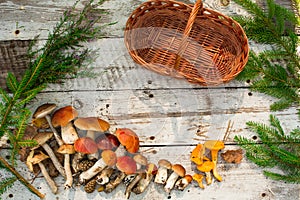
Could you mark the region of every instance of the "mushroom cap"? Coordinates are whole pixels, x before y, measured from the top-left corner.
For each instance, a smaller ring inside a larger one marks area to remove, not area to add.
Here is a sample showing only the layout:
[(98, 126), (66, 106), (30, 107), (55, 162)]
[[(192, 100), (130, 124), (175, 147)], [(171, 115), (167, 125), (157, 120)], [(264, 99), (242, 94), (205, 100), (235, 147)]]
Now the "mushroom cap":
[(31, 162), (33, 164), (37, 164), (50, 157), (48, 156), (42, 152), (41, 152), (38, 154), (33, 156), (33, 158), (31, 158), (29, 162)]
[(204, 147), (210, 150), (220, 150), (224, 148), (225, 147), (224, 142), (223, 142), (219, 140), (209, 140), (204, 143)]
[(136, 162), (131, 157), (127, 156), (120, 156), (122, 157), (118, 157), (117, 160), (116, 166), (118, 169), (126, 174), (134, 174), (136, 172), (137, 168)]
[(141, 165), (146, 166), (148, 163), (148, 161), (146, 157), (141, 154), (135, 154), (133, 158), (135, 162)]
[(148, 165), (147, 163), (146, 170), (147, 175), (148, 174), (152, 174), (153, 175), (157, 174), (158, 169), (156, 165), (153, 163), (149, 163)]
[(42, 118), (32, 118), (32, 125), (39, 129), (46, 129), (50, 127), (48, 122), (46, 118), (44, 117)]
[(39, 145), (43, 145), (45, 143), (53, 136), (53, 132), (40, 132), (36, 134), (32, 139), (36, 141)]
[(106, 134), (102, 134), (98, 136), (95, 140), (96, 143), (99, 149), (103, 150), (108, 149), (113, 150), (117, 148), (120, 144), (119, 140), (118, 139), (115, 135), (108, 133), (104, 133)]
[(78, 116), (78, 111), (77, 113), (76, 109), (71, 106), (65, 106), (55, 111), (52, 117), (52, 125), (55, 127), (62, 126), (66, 126), (67, 124)]
[(111, 167), (115, 165), (117, 162), (117, 157), (115, 153), (116, 152), (114, 152), (111, 150), (103, 150), (101, 154), (101, 156), (103, 160), (107, 165)]
[(26, 159), (26, 164), (28, 168), (32, 173), (33, 171), (33, 166), (32, 161), (31, 161), (34, 155), (34, 150), (31, 150), (29, 154)]
[(214, 167), (214, 163), (210, 161), (206, 161), (200, 165), (197, 165), (197, 169), (202, 172), (210, 172)]
[(73, 145), (69, 144), (64, 144), (60, 146), (57, 150), (58, 153), (65, 154), (74, 154), (76, 152)]
[(193, 178), (190, 174), (186, 174), (183, 178), (185, 178), (189, 184), (193, 179)]
[(46, 103), (44, 104), (43, 104), (37, 108), (33, 115), (33, 118), (38, 119), (38, 118), (42, 118), (49, 114), (57, 107), (56, 104)]
[(94, 140), (88, 137), (83, 137), (79, 138), (75, 141), (74, 146), (75, 151), (78, 152), (85, 154), (92, 154), (97, 152), (98, 150), (97, 144), (96, 144)]
[(120, 128), (115, 131), (116, 135), (119, 141), (126, 149), (129, 153), (136, 153), (138, 151), (139, 147), (139, 139), (136, 133), (130, 129), (126, 128)]
[(193, 150), (190, 156), (190, 160), (196, 164), (197, 165), (199, 165), (203, 163), (204, 153), (205, 153), (205, 149), (203, 144), (199, 143)]
[(104, 120), (101, 119), (96, 117), (88, 117), (84, 118), (79, 118), (75, 120), (74, 125), (78, 128), (82, 130), (87, 130), (103, 132), (107, 131), (110, 127), (110, 124)]
[(184, 177), (186, 172), (186, 171), (184, 167), (182, 165), (178, 164), (174, 164), (173, 166), (172, 164), (172, 170), (177, 174), (179, 175), (177, 176)]
[(161, 167), (168, 168), (166, 169), (171, 169), (172, 167), (171, 161), (170, 163), (169, 161), (165, 159), (162, 159), (158, 161), (158, 165)]

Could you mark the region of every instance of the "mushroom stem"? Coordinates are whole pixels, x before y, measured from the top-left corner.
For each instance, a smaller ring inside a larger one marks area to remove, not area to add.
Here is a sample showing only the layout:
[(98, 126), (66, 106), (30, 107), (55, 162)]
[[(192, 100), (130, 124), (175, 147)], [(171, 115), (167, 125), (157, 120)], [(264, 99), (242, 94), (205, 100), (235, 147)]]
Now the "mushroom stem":
[(96, 181), (99, 185), (103, 185), (109, 182), (110, 178), (110, 177), (112, 174), (114, 170), (112, 170), (114, 169), (110, 167), (106, 167), (102, 172), (99, 172), (101, 173), (97, 176)]
[(178, 180), (177, 181), (175, 184), (175, 186), (177, 189), (182, 191), (190, 184), (193, 179), (191, 175), (185, 175), (184, 177)]
[(60, 174), (64, 177), (66, 177), (66, 173), (64, 168), (58, 160), (50, 146), (46, 143), (45, 143), (41, 145), (43, 148), (47, 153), (50, 159), (52, 160), (53, 164)]
[(64, 154), (64, 166), (66, 174), (66, 180), (64, 185), (64, 189), (68, 189), (72, 187), (73, 182), (73, 178), (71, 170), (70, 159), (70, 155), (68, 154)]
[(83, 172), (79, 175), (79, 182), (80, 184), (84, 184), (85, 182), (89, 180), (98, 173), (102, 171), (106, 166), (106, 163), (102, 160), (104, 159), (99, 159), (92, 167), (87, 170)]
[(43, 163), (39, 162), (38, 164), (40, 168), (41, 172), (43, 175), (52, 192), (52, 193), (56, 194), (58, 190), (58, 189), (55, 183), (48, 173)]
[(129, 184), (126, 188), (125, 193), (126, 200), (127, 199), (131, 198), (130, 197), (131, 191), (134, 187), (142, 178), (144, 173), (138, 173), (135, 177)]
[(166, 182), (166, 184), (164, 188), (167, 193), (171, 193), (170, 192), (173, 188), (178, 178), (179, 177), (177, 173), (173, 172), (169, 177)]
[(168, 169), (164, 167), (159, 167), (158, 170), (157, 174), (156, 174), (154, 182), (157, 183), (161, 184), (165, 184), (168, 176)]
[(72, 160), (72, 164), (71, 164), (73, 169), (75, 173), (79, 172), (79, 168), (78, 166), (80, 162), (84, 157), (84, 154), (83, 154), (79, 152), (75, 153), (75, 154)]
[(107, 185), (106, 183), (105, 190), (103, 190), (107, 193), (111, 193), (122, 181), (125, 177), (126, 175), (125, 173), (118, 170), (116, 170), (116, 178), (113, 179), (113, 177)]
[(132, 191), (133, 192), (136, 194), (140, 194), (145, 191), (146, 187), (147, 188), (151, 181), (153, 177), (153, 175), (148, 173), (143, 173), (143, 175), (139, 182), (137, 183), (136, 187), (133, 188)]
[(55, 138), (59, 146), (61, 146), (63, 144), (63, 140), (62, 139), (55, 128), (53, 127), (50, 116), (48, 115), (45, 116), (45, 117), (50, 127), (50, 128), (53, 132)]

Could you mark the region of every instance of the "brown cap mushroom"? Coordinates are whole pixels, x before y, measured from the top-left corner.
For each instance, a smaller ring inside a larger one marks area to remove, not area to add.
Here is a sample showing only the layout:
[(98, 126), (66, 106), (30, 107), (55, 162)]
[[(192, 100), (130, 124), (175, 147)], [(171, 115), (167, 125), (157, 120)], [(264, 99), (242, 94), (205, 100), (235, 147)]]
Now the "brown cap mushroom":
[(116, 166), (120, 171), (125, 173), (126, 174), (134, 174), (136, 172), (137, 168), (136, 162), (131, 157), (127, 156), (123, 156), (118, 158), (117, 157), (117, 161)]
[(159, 165), (158, 171), (155, 177), (154, 182), (160, 184), (165, 184), (166, 181), (168, 176), (168, 170), (172, 169), (172, 165), (169, 161), (165, 159), (162, 159), (158, 161), (158, 167)]
[(110, 127), (110, 124), (104, 120), (97, 117), (87, 117), (85, 118), (79, 118), (75, 120), (74, 125), (78, 128), (82, 130), (87, 130), (103, 132), (107, 131)]
[[(42, 161), (48, 158), (48, 156), (41, 152), (39, 154), (35, 155), (29, 159), (28, 158), (28, 162), (31, 162), (34, 166), (34, 164), (38, 164), (43, 175), (48, 184), (51, 189), (51, 191), (55, 194), (57, 193), (58, 189), (55, 183), (51, 177), (49, 175)], [(33, 155), (33, 153), (30, 154)]]
[(183, 191), (191, 182), (193, 179), (193, 177), (191, 175), (187, 174), (185, 176), (178, 180), (177, 181), (175, 184), (175, 187), (179, 190)]
[(65, 154), (75, 154), (76, 151), (75, 150), (74, 146), (70, 144), (64, 144), (60, 146), (57, 150), (58, 153)]
[(172, 171), (173, 171), (171, 175), (169, 177), (166, 182), (166, 184), (164, 188), (167, 193), (171, 193), (170, 192), (173, 188), (179, 176), (180, 177), (184, 177), (186, 172), (185, 168), (182, 165), (178, 164), (174, 164), (172, 167)]
[(78, 113), (75, 108), (74, 108), (71, 106), (65, 106), (55, 111), (52, 117), (52, 124), (54, 127), (65, 126), (70, 122), (75, 119), (78, 115)]
[(117, 161), (117, 158), (115, 152), (114, 152), (111, 150), (103, 150), (101, 154), (101, 156), (103, 160), (107, 166), (111, 167), (115, 165)]
[(211, 159), (214, 165), (213, 170), (213, 174), (215, 178), (219, 181), (222, 181), (222, 177), (218, 174), (217, 169), (217, 164), (218, 154), (219, 150), (223, 149), (225, 147), (224, 142), (217, 140), (209, 140), (204, 143), (204, 147), (210, 150), (211, 152)]
[(56, 104), (49, 103), (45, 103), (38, 107), (34, 113), (32, 118), (34, 119), (43, 118), (52, 113), (55, 109), (57, 107)]

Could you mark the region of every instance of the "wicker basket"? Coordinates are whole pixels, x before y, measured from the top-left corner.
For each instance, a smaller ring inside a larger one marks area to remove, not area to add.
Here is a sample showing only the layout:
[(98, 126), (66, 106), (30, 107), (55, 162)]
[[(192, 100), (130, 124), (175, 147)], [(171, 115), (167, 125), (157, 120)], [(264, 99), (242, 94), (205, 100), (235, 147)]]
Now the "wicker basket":
[(241, 72), (247, 62), (249, 50), (248, 40), (243, 30), (239, 24), (230, 18), (210, 9), (204, 8), (201, 0), (197, 0), (194, 6), (170, 0), (149, 0), (138, 7), (131, 15), (126, 23), (125, 38), (125, 44), (131, 56), (135, 62), (149, 69), (157, 72), (161, 74), (168, 75), (179, 78), (184, 78), (193, 83), (198, 83), (202, 85), (217, 85), (231, 80)]

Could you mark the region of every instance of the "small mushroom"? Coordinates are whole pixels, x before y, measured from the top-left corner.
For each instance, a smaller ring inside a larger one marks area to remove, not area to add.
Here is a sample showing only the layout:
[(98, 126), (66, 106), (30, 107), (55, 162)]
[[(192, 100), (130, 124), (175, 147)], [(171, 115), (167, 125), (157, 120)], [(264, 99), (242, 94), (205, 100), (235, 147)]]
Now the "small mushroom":
[(118, 170), (119, 169), (122, 173), (123, 172), (128, 175), (128, 174), (132, 174), (136, 173), (137, 167), (136, 162), (129, 156), (120, 156), (122, 157), (118, 157), (117, 160), (116, 166)]
[(46, 142), (51, 138), (52, 138), (53, 134), (52, 132), (46, 132), (44, 133), (38, 133), (32, 138), (40, 145), (33, 148), (34, 149), (38, 148), (40, 146), (46, 151), (51, 160), (52, 160), (53, 164), (60, 174), (64, 177), (66, 177), (66, 173), (64, 168), (60, 162), (58, 160), (52, 149)]
[(133, 153), (132, 154), (137, 152), (139, 148), (139, 139), (136, 133), (130, 129), (126, 128), (118, 128), (115, 133), (119, 141), (125, 148), (129, 153)]
[(131, 191), (134, 187), (142, 178), (144, 174), (144, 169), (142, 167), (147, 165), (148, 163), (148, 161), (146, 157), (145, 157), (141, 154), (136, 154), (135, 156), (134, 154), (133, 160), (135, 161), (136, 165), (136, 172), (133, 177), (134, 177), (129, 183), (126, 188), (125, 192), (125, 196), (128, 200), (129, 199)]
[(70, 163), (70, 155), (75, 153), (75, 150), (73, 145), (69, 144), (64, 144), (62, 145), (61, 145), (57, 151), (57, 152), (65, 155), (67, 154), (69, 156), (64, 156), (64, 166), (66, 174), (66, 180), (64, 184), (64, 188), (66, 189), (71, 188), (73, 183), (73, 178)]
[(219, 150), (223, 149), (225, 146), (223, 142), (218, 140), (209, 140), (204, 143), (204, 147), (210, 150), (211, 152), (211, 159), (214, 165), (213, 168), (213, 174), (215, 178), (219, 181), (222, 181), (222, 177), (218, 174), (217, 169), (217, 164), (218, 154)]
[[(58, 189), (55, 183), (51, 177), (49, 175), (42, 161), (48, 158), (48, 156), (41, 152), (35, 156), (34, 153), (30, 153), (30, 158), (28, 159), (28, 163), (29, 162), (34, 165), (34, 164), (38, 164), (43, 175), (52, 192), (55, 194), (57, 193)], [(34, 157), (31, 157), (32, 156)]]
[(210, 185), (212, 182), (211, 171), (212, 171), (214, 166), (213, 162), (209, 161), (206, 161), (200, 165), (197, 165), (197, 169), (200, 171), (205, 173), (205, 177), (206, 179), (207, 185)]
[(204, 176), (201, 174), (195, 174), (192, 176), (193, 180), (195, 180), (197, 182), (199, 187), (203, 189), (205, 188), (203, 184), (203, 180)]
[(84, 158), (84, 155), (86, 155), (94, 153), (98, 151), (98, 148), (96, 143), (95, 142), (95, 141), (88, 137), (81, 137), (76, 140), (74, 144), (74, 148), (77, 153), (75, 155), (72, 161), (72, 167), (76, 174), (79, 170), (78, 165), (80, 161)]
[[(85, 118), (77, 118), (74, 122), (74, 124), (78, 129), (85, 130), (87, 131), (86, 136), (92, 138), (94, 141), (96, 138), (96, 132), (102, 132), (102, 134), (109, 129), (110, 125), (109, 123), (99, 118), (95, 117), (87, 117)], [(93, 154), (89, 154), (88, 157), (90, 159), (96, 159), (96, 161), (99, 157), (98, 150), (97, 152)]]
[(132, 190), (135, 194), (140, 194), (144, 192), (150, 183), (152, 179), (157, 172), (158, 169), (157, 168), (155, 164), (151, 163), (147, 164), (146, 170), (142, 177), (136, 185)]
[(69, 123), (65, 126), (61, 127), (61, 133), (62, 139), (65, 144), (74, 144), (75, 141), (79, 138), (78, 135), (77, 131), (76, 130), (73, 126), (72, 123)]
[(116, 155), (113, 151), (109, 150), (104, 150), (101, 154), (101, 159), (100, 159), (89, 169), (81, 173), (79, 177), (79, 183), (82, 184), (89, 180), (93, 177), (98, 173), (102, 171), (104, 168), (108, 166), (111, 167), (115, 165), (117, 161), (117, 159)]
[(177, 181), (175, 184), (175, 188), (177, 188), (177, 189), (182, 191), (192, 182), (193, 178), (191, 175), (187, 174), (185, 176), (178, 180)]
[(166, 182), (166, 184), (164, 188), (167, 193), (171, 193), (170, 192), (173, 188), (179, 176), (180, 177), (184, 177), (186, 172), (184, 167), (182, 165), (178, 164), (174, 164), (173, 166), (172, 164), (172, 171), (173, 171), (169, 177), (168, 178)]
[(169, 161), (165, 159), (162, 159), (158, 161), (158, 167), (159, 165), (158, 171), (155, 177), (154, 182), (160, 184), (165, 184), (168, 177), (168, 170), (171, 170), (172, 169), (172, 165)]

